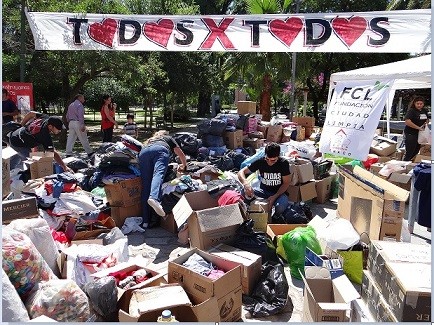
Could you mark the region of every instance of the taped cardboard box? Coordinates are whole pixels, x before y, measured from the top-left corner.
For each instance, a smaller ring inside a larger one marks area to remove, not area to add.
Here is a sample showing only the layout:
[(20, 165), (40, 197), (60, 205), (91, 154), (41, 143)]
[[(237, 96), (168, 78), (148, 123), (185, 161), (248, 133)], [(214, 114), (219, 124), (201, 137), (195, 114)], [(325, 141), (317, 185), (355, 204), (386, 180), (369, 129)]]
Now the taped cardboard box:
[(273, 142), (280, 143), (282, 136), (283, 132), (283, 128), (282, 125), (270, 125), (267, 130), (267, 134), (266, 138), (267, 142)]
[(423, 263), (417, 263), (387, 262), (385, 266), (385, 282), (380, 284), (383, 288), (382, 292), (385, 300), (388, 302), (392, 312), (398, 321), (411, 322), (431, 322), (431, 265)]
[(323, 267), (311, 266), (305, 267), (305, 276), (301, 275), (304, 283), (304, 297), (302, 321), (305, 322), (348, 322), (350, 318), (351, 302), (360, 297), (349, 280), (345, 275), (340, 276), (334, 279), (331, 278), (329, 270)]
[(2, 196), (3, 198), (9, 194), (11, 190), (10, 185), (10, 159), (18, 153), (13, 149), (11, 147), (7, 146), (2, 148)]
[[(371, 240), (367, 263), (367, 268), (374, 279), (376, 283), (385, 283), (386, 279), (386, 263), (395, 263), (399, 262), (404, 263), (423, 263), (431, 266), (431, 246), (426, 245), (398, 242), (385, 241)], [(384, 285), (379, 287), (380, 292), (384, 289)]]
[(237, 104), (237, 113), (242, 115), (246, 114), (250, 114), (255, 115), (256, 113), (256, 102), (250, 101), (238, 101)]
[(239, 148), (243, 146), (243, 130), (235, 130), (237, 131), (228, 132), (230, 131), (224, 132), (224, 141), (226, 146), (230, 149), (234, 149)]
[[(212, 297), (222, 297), (228, 293), (242, 286), (241, 281), (241, 268), (240, 264), (220, 257), (195, 248), (168, 263), (168, 283), (179, 283), (184, 289), (188, 293), (203, 301)], [(194, 254), (197, 254), (226, 273), (218, 279), (212, 279), (198, 273), (182, 265)]]
[(293, 185), (305, 183), (309, 181), (314, 179), (314, 175), (312, 162), (310, 160), (301, 158), (297, 158), (293, 160), (290, 160), (290, 173), (294, 175), (293, 176), (290, 184)]
[[(342, 168), (339, 168), (339, 180), (338, 203), (337, 215), (350, 221), (359, 234), (366, 232), (371, 240), (387, 238), (396, 241), (400, 241), (401, 230), (398, 224), (403, 224), (398, 218), (403, 218), (405, 211), (405, 204), (409, 196), (409, 192), (389, 182), (378, 177), (358, 166), (357, 165), (352, 173)], [(391, 235), (390, 231), (391, 224), (396, 231)], [(384, 236), (385, 232), (390, 235)]]
[(161, 218), (160, 223), (160, 227), (174, 234), (177, 234), (178, 232), (178, 228), (176, 223), (174, 217), (173, 213), (168, 213), (170, 214), (167, 214), (165, 219), (163, 218)]
[(263, 198), (256, 198), (255, 200), (250, 203), (249, 210), (254, 211), (259, 211), (263, 209), (268, 215), (267, 223), (271, 223), (271, 219), (272, 207), (270, 207), (268, 200)]
[(52, 175), (54, 171), (53, 169), (54, 153), (52, 152), (30, 152), (30, 158), (24, 162), (28, 167), (30, 169), (31, 179), (35, 179), (40, 178), (47, 176)]
[(25, 198), (10, 200), (2, 201), (2, 223), (5, 224), (9, 223), (13, 220), (20, 219), (35, 218), (39, 217), (39, 215), (36, 198), (34, 197)]
[(200, 249), (207, 249), (217, 244), (222, 243), (231, 244), (235, 237), (236, 230), (243, 221), (243, 218), (238, 204), (234, 204), (223, 206), (217, 206), (217, 201), (211, 197), (207, 191), (198, 191), (184, 194), (175, 206), (173, 210), (174, 217), (178, 228), (187, 221), (191, 247), (196, 247)]
[(265, 143), (264, 139), (254, 138), (245, 138), (242, 143), (244, 144), (242, 146), (246, 147), (250, 147), (254, 149), (258, 149), (261, 148), (264, 144)]
[(120, 181), (116, 183), (110, 184), (106, 184), (104, 187), (106, 195), (107, 201), (111, 206), (124, 207), (135, 205), (140, 202), (142, 186), (141, 181), (141, 177), (136, 177), (131, 179)]
[(125, 221), (128, 217), (141, 217), (142, 215), (142, 205), (140, 201), (137, 201), (135, 205), (133, 205), (126, 207), (121, 207), (111, 206), (110, 209), (110, 214), (115, 223), (118, 228), (122, 228), (123, 225)]
[(394, 172), (389, 176), (388, 181), (395, 185), (404, 189), (408, 191), (410, 191), (411, 187), (411, 178), (412, 176), (408, 174), (396, 172)]
[(365, 302), (368, 307), (368, 309), (375, 321), (380, 322), (398, 322), (391, 309), (389, 305), (381, 294), (378, 288), (381, 287), (376, 284), (373, 280), (368, 271), (364, 270), (363, 273), (361, 291), (362, 300)]
[(220, 244), (213, 247), (207, 252), (215, 255), (230, 261), (237, 263), (241, 266), (241, 279), (243, 291), (244, 294), (249, 295), (252, 293), (259, 280), (261, 274), (262, 258), (261, 256), (253, 253), (229, 246), (225, 244)]

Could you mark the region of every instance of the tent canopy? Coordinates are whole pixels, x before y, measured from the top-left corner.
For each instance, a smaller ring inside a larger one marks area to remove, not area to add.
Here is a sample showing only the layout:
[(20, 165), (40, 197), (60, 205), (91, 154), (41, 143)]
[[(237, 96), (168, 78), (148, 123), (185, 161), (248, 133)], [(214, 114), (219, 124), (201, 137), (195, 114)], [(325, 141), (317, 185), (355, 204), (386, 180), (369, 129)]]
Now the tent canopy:
[(427, 88), (431, 88), (431, 54), (422, 56), (400, 61), (374, 66), (347, 71), (334, 73), (331, 76), (330, 81), (330, 85), (334, 85), (334, 82), (346, 80), (370, 80), (395, 79), (392, 89), (404, 89)]

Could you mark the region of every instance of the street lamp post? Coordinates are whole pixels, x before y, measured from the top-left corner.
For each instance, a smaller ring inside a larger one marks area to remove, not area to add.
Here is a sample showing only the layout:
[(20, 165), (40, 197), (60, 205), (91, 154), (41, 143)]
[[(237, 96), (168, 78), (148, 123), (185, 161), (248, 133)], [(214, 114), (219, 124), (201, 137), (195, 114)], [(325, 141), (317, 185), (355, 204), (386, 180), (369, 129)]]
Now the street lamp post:
[[(290, 104), (289, 115), (289, 119), (292, 120), (294, 110), (295, 98), (295, 84), (296, 64), (296, 52), (292, 53), (292, 59), (291, 78), (291, 91)], [(299, 11), (300, 5), (300, 0), (296, 0), (296, 12), (298, 15)]]

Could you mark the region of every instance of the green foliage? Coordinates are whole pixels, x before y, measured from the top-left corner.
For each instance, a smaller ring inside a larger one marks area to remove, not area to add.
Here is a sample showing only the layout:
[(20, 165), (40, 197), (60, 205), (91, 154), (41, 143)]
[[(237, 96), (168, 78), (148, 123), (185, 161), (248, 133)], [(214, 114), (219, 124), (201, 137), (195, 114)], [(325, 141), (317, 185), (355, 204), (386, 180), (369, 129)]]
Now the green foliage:
[[(174, 109), (174, 113), (173, 118), (174, 122), (186, 122), (190, 120), (191, 118), (191, 113), (189, 109), (187, 107), (183, 106), (176, 106)], [(169, 119), (170, 121), (171, 113), (171, 107), (167, 107), (162, 109), (162, 114), (168, 122)]]

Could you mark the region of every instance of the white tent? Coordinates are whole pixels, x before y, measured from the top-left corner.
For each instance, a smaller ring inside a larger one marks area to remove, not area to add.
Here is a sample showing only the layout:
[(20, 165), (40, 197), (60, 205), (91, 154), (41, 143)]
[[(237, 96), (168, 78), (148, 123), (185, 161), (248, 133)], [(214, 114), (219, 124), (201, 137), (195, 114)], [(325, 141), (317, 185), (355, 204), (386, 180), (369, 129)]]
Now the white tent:
[(336, 82), (340, 81), (369, 80), (377, 80), (394, 79), (394, 83), (390, 92), (388, 100), (386, 104), (387, 126), (387, 133), (390, 134), (390, 128), (389, 124), (390, 118), (390, 112), (396, 89), (410, 89), (431, 88), (431, 54), (386, 64), (362, 68), (348, 71), (333, 73), (330, 78), (330, 82), (329, 101)]

